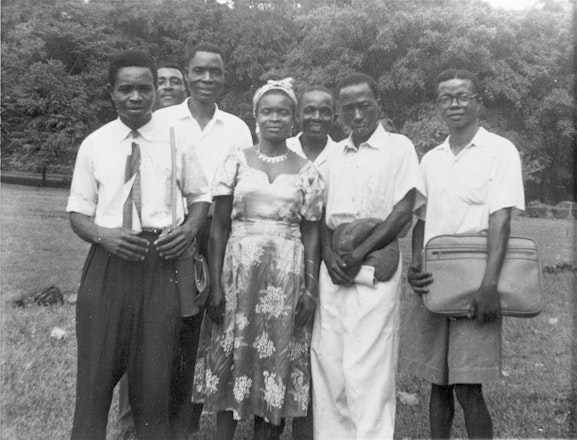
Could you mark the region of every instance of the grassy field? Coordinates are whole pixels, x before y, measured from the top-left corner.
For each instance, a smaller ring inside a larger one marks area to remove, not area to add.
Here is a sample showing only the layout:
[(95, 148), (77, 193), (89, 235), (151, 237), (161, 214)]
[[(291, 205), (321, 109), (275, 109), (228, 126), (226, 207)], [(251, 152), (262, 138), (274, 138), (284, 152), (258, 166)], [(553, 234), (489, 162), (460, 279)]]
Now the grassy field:
[[(74, 324), (74, 306), (66, 303), (62, 306), (13, 308), (4, 302), (15, 294), (30, 294), (54, 283), (67, 296), (75, 293), (88, 246), (71, 232), (64, 210), (67, 192), (63, 190), (2, 185), (1, 236), (1, 268), (0, 297), (2, 306), (1, 345), (1, 400), (0, 439), (65, 439), (69, 437), (74, 406), (76, 347)], [(503, 361), (503, 377), (499, 382), (486, 386), (486, 393), (495, 423), (495, 434), (501, 438), (577, 438), (575, 419), (577, 370), (576, 343), (572, 335), (574, 328), (576, 277), (572, 272), (543, 276), (549, 303), (544, 312), (534, 319), (506, 319), (504, 328)], [(575, 221), (561, 220), (514, 218), (512, 234), (530, 236), (539, 243), (545, 265), (554, 266), (559, 263), (577, 264), (575, 253)], [(428, 437), (427, 407), (429, 385), (404, 374), (402, 363), (399, 367), (398, 390), (417, 394), (420, 402), (414, 406), (398, 405), (396, 432), (397, 439)], [(212, 439), (214, 435), (214, 417), (203, 416), (201, 431), (194, 439)], [(119, 438), (116, 426), (116, 400), (109, 421), (108, 440)], [(250, 423), (243, 423), (238, 427), (236, 439), (252, 439)], [(458, 409), (452, 437), (464, 437), (465, 433), (461, 415)], [(50, 330), (56, 326), (68, 331), (68, 337), (60, 341), (50, 338)], [(405, 288), (403, 299), (404, 325), (411, 325), (406, 313), (410, 292)], [(401, 246), (406, 250), (408, 246), (406, 238)], [(282, 438), (290, 439), (287, 431)]]

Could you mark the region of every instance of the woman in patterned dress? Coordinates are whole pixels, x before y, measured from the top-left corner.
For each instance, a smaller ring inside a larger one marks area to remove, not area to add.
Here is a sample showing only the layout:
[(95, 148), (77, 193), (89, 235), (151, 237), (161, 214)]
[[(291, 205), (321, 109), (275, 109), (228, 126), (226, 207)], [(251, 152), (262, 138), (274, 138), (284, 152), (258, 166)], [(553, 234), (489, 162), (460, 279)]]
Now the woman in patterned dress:
[(313, 165), (287, 148), (286, 140), (290, 135), (297, 104), (295, 95), (289, 81), (271, 81), (256, 92), (253, 102), (253, 109), (260, 132), (260, 142), (251, 148), (238, 151), (226, 157), (215, 177), (213, 191), (215, 209), (209, 243), (210, 271), (213, 283), (202, 335), (197, 361), (194, 388), (194, 401), (205, 401), (205, 410), (217, 412), (217, 439), (232, 439), (237, 421), (254, 416), (255, 439), (279, 438), (286, 417), (304, 417), (307, 412), (310, 382), (309, 351), (312, 319), (318, 296), (318, 272), (320, 260), (319, 222), (322, 209), (323, 183)]

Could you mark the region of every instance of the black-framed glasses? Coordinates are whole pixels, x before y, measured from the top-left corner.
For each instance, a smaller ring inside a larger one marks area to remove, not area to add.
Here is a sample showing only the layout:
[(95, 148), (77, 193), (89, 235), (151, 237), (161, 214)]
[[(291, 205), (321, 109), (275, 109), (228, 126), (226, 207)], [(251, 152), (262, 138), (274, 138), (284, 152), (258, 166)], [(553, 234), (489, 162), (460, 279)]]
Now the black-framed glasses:
[(456, 100), (457, 104), (463, 106), (467, 105), (470, 101), (479, 96), (478, 94), (470, 95), (462, 94), (454, 96), (448, 95), (444, 95), (440, 97), (436, 100), (439, 105), (443, 107), (449, 107), (453, 102), (453, 100)]

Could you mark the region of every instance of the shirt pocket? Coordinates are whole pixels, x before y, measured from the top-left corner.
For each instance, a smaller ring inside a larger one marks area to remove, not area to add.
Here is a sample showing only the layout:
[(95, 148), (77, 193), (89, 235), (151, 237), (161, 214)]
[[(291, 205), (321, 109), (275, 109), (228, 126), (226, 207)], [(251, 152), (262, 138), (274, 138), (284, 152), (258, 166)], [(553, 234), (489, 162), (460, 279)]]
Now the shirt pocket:
[(482, 205), (487, 204), (488, 197), (491, 181), (491, 159), (487, 157), (482, 157), (476, 155), (466, 162), (456, 170), (456, 195), (466, 203), (472, 205)]

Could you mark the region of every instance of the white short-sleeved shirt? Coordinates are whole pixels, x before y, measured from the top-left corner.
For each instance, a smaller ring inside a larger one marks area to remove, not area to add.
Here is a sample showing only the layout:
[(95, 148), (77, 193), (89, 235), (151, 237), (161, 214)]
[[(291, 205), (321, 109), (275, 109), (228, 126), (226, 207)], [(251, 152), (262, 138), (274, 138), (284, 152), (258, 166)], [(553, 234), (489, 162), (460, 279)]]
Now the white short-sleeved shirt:
[[(132, 145), (133, 139), (131, 131), (121, 120), (117, 119), (103, 126), (91, 134), (82, 142), (77, 155), (67, 208), (67, 212), (77, 212), (93, 217), (97, 225), (110, 228), (122, 226), (123, 207), (135, 179), (125, 182), (126, 157), (132, 154)], [(169, 132), (161, 129), (153, 114), (152, 120), (138, 130), (139, 135), (134, 141), (139, 145), (141, 157), (140, 173), (141, 177), (141, 218), (133, 211), (133, 229), (139, 231), (141, 227), (163, 228), (171, 225), (171, 171), (172, 165)], [(177, 186), (180, 192), (176, 206), (177, 225), (184, 220), (184, 208), (183, 197), (188, 203), (203, 202), (211, 202), (209, 184), (201, 165), (194, 151), (176, 147), (176, 174)]]
[(373, 135), (356, 149), (351, 137), (340, 142), (337, 150), (329, 159), (327, 185), (326, 224), (333, 230), (340, 224), (363, 218), (373, 217), (385, 220), (396, 206), (413, 187), (418, 191), (413, 210), (424, 203), (424, 188), (419, 169), (418, 159), (412, 142), (405, 136), (388, 132), (379, 124)]
[(481, 127), (469, 144), (456, 157), (451, 150), (448, 137), (444, 143), (425, 154), (421, 162), (421, 170), (425, 186), (427, 202), (416, 214), (425, 221), (425, 242), (438, 235), (451, 234), (477, 233), (488, 229), (489, 215), (503, 208), (516, 208), (524, 211), (525, 205), (520, 159), (518, 151), (510, 141)]
[[(313, 163), (322, 177), (326, 182), (328, 170), (328, 160), (333, 153), (338, 150), (338, 144), (328, 135), (326, 144), (323, 150), (319, 154), (313, 162)], [(308, 159), (305, 154), (300, 139), (303, 133), (302, 132), (295, 136), (287, 139), (287, 147), (303, 158)]]
[(236, 116), (220, 110), (217, 105), (213, 117), (203, 130), (191, 113), (188, 107), (190, 97), (181, 104), (157, 110), (154, 115), (164, 124), (175, 127), (175, 134), (177, 143), (193, 146), (209, 180), (212, 183), (216, 169), (228, 154), (239, 148), (247, 148), (253, 145), (252, 136), (246, 123)]

